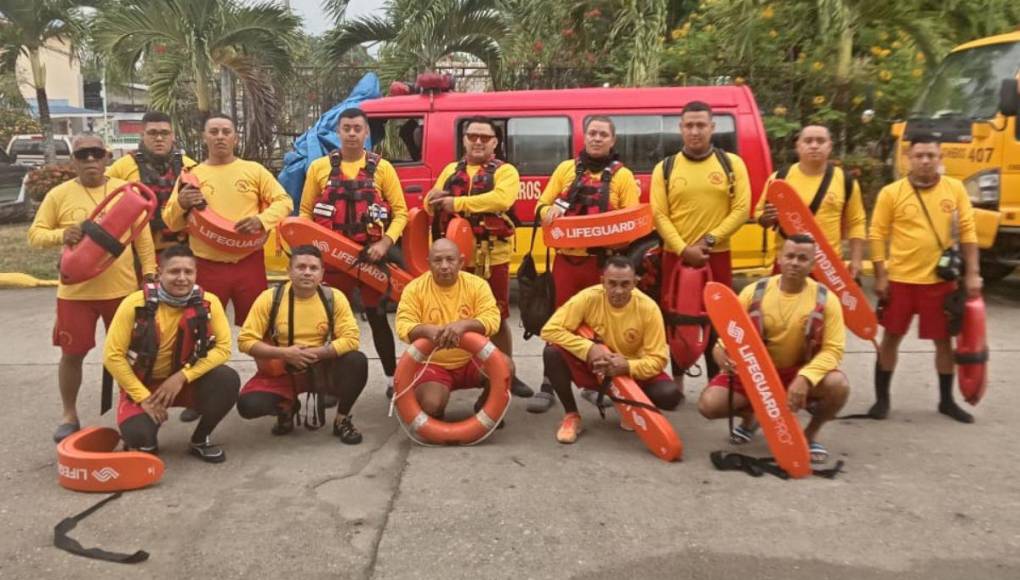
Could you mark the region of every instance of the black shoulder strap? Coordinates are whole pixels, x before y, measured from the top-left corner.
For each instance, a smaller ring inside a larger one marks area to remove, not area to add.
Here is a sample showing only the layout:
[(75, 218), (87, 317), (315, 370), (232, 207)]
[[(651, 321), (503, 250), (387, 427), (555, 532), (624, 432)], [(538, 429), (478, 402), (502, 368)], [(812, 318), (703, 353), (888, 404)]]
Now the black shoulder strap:
[(843, 174), (844, 192), (844, 199), (843, 214), (845, 215), (854, 193), (854, 187), (856, 182), (850, 171), (844, 166), (840, 168)]
[(326, 343), (331, 342), (334, 337), (335, 325), (334, 321), (335, 313), (334, 306), (335, 308), (334, 296), (332, 288), (328, 287), (324, 287), (320, 285), (316, 290), (324, 307), (327, 317), (327, 330)]
[(175, 177), (180, 175), (183, 170), (183, 153), (179, 150), (173, 153), (171, 157), (171, 167), (173, 171)]
[(816, 214), (827, 193), (832, 181), (834, 173), (834, 166), (831, 164), (827, 164), (822, 180), (809, 207), (812, 214)]
[(276, 327), (275, 323), (278, 315), (282, 299), (285, 282), (281, 282), (275, 286), (274, 291), (267, 329), (267, 332), (274, 342), (279, 343), (276, 339), (277, 335)]
[(365, 169), (366, 173), (370, 179), (374, 179), (374, 175), (381, 159), (381, 156), (373, 152), (366, 152), (366, 164)]
[(735, 195), (735, 175), (733, 171), (732, 164), (726, 152), (722, 149), (717, 147), (713, 147), (713, 151), (727, 178), (729, 194), (731, 198)]
[(940, 237), (924, 202), (917, 188), (908, 182), (908, 186), (912, 189), (919, 204), (923, 212), (941, 250), (945, 250), (947, 248), (943, 243)]
[(776, 179), (780, 179), (785, 180), (787, 177), (792, 166), (785, 166), (781, 168), (776, 172)]
[(668, 156), (663, 161), (663, 174), (665, 189), (665, 193), (668, 200), (669, 195), (669, 190), (670, 178), (675, 162), (676, 156), (680, 153)]

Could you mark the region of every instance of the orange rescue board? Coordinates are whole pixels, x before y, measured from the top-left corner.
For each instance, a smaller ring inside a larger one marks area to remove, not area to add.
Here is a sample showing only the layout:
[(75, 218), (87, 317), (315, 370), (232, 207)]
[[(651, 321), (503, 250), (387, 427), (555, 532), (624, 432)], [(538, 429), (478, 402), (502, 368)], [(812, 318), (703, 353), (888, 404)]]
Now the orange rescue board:
[[(636, 434), (653, 455), (666, 462), (670, 462), (681, 459), (683, 450), (682, 442), (669, 421), (662, 413), (650, 409), (637, 407), (624, 403), (612, 401), (619, 415), (628, 419)], [(632, 378), (625, 376), (616, 376), (611, 382), (610, 393), (615, 397), (654, 406), (637, 383)], [(594, 333), (588, 326), (582, 326), (577, 329), (578, 334), (590, 340), (596, 338)]]
[(771, 182), (766, 192), (767, 200), (777, 208), (780, 225), (783, 231), (790, 234), (801, 233), (809, 233), (816, 241), (815, 265), (812, 274), (814, 278), (822, 283), (839, 297), (847, 327), (859, 337), (866, 340), (873, 340), (877, 334), (878, 320), (875, 312), (862, 290), (853, 279), (838, 253), (830, 245), (811, 213), (793, 187), (783, 180), (776, 180)]
[(363, 247), (340, 234), (306, 219), (298, 217), (288, 217), (279, 223), (279, 235), (292, 247), (309, 244), (314, 246), (322, 252), (324, 263), (346, 273), (360, 282), (385, 295), (388, 290), (393, 301), (399, 301), (404, 287), (413, 279), (412, 275), (393, 264), (388, 264), (389, 277), (383, 268), (369, 262), (358, 262)]
[(412, 274), (416, 276), (428, 271), (429, 231), (429, 215), (421, 208), (415, 208), (410, 210), (407, 223), (401, 237), (401, 248), (406, 263)]
[[(224, 252), (241, 256), (245, 256), (262, 248), (268, 236), (267, 231), (254, 234), (240, 233), (236, 231), (234, 222), (222, 217), (207, 206), (199, 208), (194, 206), (187, 213), (186, 223), (189, 235), (200, 239), (219, 250)], [(188, 171), (183, 171), (180, 176), (180, 184), (189, 185), (201, 189), (201, 183), (196, 175)]]
[(476, 250), (476, 242), (470, 221), (458, 216), (452, 218), (448, 224), (445, 236), (457, 245), (464, 259), (464, 267), (470, 268), (474, 266)]
[(956, 340), (955, 361), (957, 365), (958, 386), (965, 401), (972, 405), (977, 405), (984, 395), (987, 387), (987, 363), (989, 355), (986, 342), (986, 312), (983, 297), (967, 298), (965, 303), (962, 329)]
[(650, 233), (654, 226), (652, 211), (649, 204), (639, 204), (631, 207), (591, 215), (560, 217), (547, 226), (543, 226), (543, 241), (548, 248), (576, 248), (609, 247), (627, 244)]
[(58, 463), (58, 483), (65, 488), (77, 491), (106, 493), (137, 489), (157, 483), (163, 475), (165, 467), (161, 459), (153, 454), (135, 451), (113, 451), (120, 440), (118, 432), (114, 429), (102, 427), (89, 427), (72, 434), (60, 442), (57, 447)]
[(787, 406), (786, 391), (755, 326), (736, 295), (728, 286), (715, 282), (708, 282), (704, 296), (707, 311), (728, 355), (733, 362), (753, 408), (756, 417), (761, 426), (770, 450), (774, 456), (778, 465), (794, 478), (802, 478), (812, 475), (808, 445), (797, 419)]

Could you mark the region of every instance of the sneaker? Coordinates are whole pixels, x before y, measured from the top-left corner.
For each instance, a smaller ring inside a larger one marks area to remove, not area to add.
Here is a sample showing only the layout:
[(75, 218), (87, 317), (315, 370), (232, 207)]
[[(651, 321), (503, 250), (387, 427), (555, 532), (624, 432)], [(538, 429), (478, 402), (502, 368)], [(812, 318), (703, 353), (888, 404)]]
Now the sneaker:
[(352, 445), (361, 443), (363, 439), (362, 435), (353, 425), (351, 415), (347, 415), (339, 422), (334, 421), (333, 428), (333, 435), (339, 438), (344, 444)]
[(573, 412), (565, 415), (556, 435), (557, 441), (562, 444), (571, 444), (575, 442), (580, 434), (583, 430), (579, 413)]
[(185, 408), (181, 413), (179, 417), (180, 421), (185, 422), (194, 422), (200, 418), (200, 414), (195, 409), (191, 408)]
[(67, 437), (80, 430), (80, 423), (61, 423), (54, 432), (53, 439), (55, 443), (59, 443)]
[(535, 393), (531, 387), (522, 381), (515, 375), (512, 378), (510, 388), (513, 395), (517, 397), (526, 398), (532, 397)]
[(224, 451), (218, 446), (211, 443), (208, 437), (201, 443), (197, 443), (191, 442), (189, 452), (204, 461), (210, 463), (221, 463), (225, 461), (226, 457)]

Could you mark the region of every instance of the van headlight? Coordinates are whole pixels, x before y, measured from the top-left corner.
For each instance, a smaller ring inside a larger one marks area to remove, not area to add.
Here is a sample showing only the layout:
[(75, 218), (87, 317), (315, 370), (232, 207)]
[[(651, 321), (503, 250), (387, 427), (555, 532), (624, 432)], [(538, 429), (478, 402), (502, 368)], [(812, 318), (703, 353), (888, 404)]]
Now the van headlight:
[(968, 177), (964, 182), (968, 194), (972, 203), (976, 205), (988, 206), (990, 205), (997, 206), (1000, 198), (1000, 172), (997, 168), (976, 173)]

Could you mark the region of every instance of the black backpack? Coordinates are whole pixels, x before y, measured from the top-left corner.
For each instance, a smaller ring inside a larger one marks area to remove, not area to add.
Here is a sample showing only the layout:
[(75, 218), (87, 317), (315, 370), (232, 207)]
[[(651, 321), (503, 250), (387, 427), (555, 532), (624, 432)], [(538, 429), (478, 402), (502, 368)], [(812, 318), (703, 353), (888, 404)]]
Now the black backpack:
[(517, 277), (519, 289), (519, 305), (522, 325), (524, 329), (524, 339), (528, 340), (533, 336), (540, 334), (543, 327), (555, 311), (555, 290), (550, 261), (550, 252), (548, 247), (546, 253), (546, 267), (544, 273), (539, 274), (533, 257), (534, 242), (538, 227), (538, 221), (537, 216), (532, 228), (532, 234), (529, 252), (523, 259), (517, 273)]

